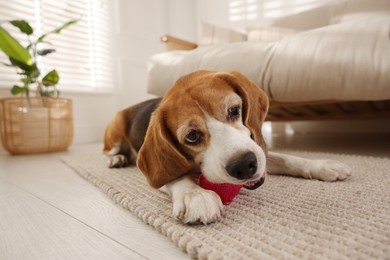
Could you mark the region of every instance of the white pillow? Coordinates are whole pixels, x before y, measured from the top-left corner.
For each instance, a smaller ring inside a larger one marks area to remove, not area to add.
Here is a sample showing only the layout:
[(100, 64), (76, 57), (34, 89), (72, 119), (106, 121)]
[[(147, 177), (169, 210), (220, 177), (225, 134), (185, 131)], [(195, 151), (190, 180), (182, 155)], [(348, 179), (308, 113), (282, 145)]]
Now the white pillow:
[(200, 30), (199, 43), (200, 46), (208, 46), (218, 44), (222, 44), (235, 42), (246, 41), (247, 39), (247, 35), (243, 33), (227, 28), (225, 28), (213, 25), (203, 22), (201, 22)]
[(247, 27), (248, 37), (248, 41), (256, 41), (269, 42), (278, 41), (286, 37), (288, 37), (296, 34), (300, 32), (300, 31), (285, 28), (275, 27), (249, 27), (248, 29)]

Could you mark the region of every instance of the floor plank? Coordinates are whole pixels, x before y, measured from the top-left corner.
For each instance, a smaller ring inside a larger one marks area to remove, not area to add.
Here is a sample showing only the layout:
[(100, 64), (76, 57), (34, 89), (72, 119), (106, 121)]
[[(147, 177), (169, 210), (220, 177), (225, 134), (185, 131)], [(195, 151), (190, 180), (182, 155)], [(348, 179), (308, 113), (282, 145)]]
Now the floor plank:
[(25, 156), (6, 156), (0, 157), (0, 177), (4, 178), (22, 189), (27, 191), (42, 200), (55, 207), (83, 223), (144, 256), (150, 259), (188, 259), (188, 256), (183, 253), (170, 241), (151, 227), (146, 225), (128, 211), (114, 204), (105, 194), (85, 180), (64, 164), (60, 162), (59, 158), (67, 154), (92, 153), (99, 153), (100, 145), (92, 145), (87, 151), (83, 145), (80, 149), (76, 148), (68, 153)]
[(87, 226), (63, 212), (51, 206), (7, 181), (0, 179), (0, 259), (110, 259), (146, 259), (135, 252), (111, 239), (97, 231)]

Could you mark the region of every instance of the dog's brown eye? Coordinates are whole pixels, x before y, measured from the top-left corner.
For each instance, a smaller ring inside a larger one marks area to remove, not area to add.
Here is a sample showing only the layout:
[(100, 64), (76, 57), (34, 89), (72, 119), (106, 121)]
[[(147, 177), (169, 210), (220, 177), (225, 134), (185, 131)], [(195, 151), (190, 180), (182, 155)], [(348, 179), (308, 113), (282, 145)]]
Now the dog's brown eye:
[(186, 142), (189, 144), (196, 144), (200, 143), (201, 139), (201, 135), (198, 131), (194, 130), (192, 130), (186, 137)]
[(228, 109), (228, 120), (231, 120), (232, 121), (240, 117), (240, 106), (233, 106)]

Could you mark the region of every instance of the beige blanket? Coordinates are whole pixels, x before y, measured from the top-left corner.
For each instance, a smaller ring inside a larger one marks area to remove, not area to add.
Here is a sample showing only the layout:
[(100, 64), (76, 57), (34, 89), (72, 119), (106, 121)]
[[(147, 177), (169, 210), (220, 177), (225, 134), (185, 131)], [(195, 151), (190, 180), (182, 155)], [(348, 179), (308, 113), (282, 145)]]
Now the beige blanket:
[(390, 99), (390, 14), (380, 14), (359, 19), (355, 19), (299, 33), (276, 42), (243, 42), (203, 47), (190, 51), (176, 51), (157, 54), (150, 58), (148, 68), (148, 89), (150, 93), (160, 96), (181, 76), (196, 70), (202, 69), (220, 71), (238, 70), (245, 74), (259, 86), (264, 89), (273, 100), (281, 101), (346, 100), (377, 100)]

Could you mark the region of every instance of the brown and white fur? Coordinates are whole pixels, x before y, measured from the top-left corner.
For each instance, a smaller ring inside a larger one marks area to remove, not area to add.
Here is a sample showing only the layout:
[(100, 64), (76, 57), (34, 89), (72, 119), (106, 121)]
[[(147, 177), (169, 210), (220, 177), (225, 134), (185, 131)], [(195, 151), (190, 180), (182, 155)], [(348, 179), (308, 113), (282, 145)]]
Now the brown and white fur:
[(194, 176), (202, 172), (210, 182), (240, 184), (249, 189), (255, 189), (263, 183), (266, 174), (282, 174), (326, 181), (344, 180), (352, 173), (348, 165), (332, 160), (311, 160), (283, 154), (268, 152), (260, 129), (268, 111), (268, 99), (265, 93), (251, 81), (238, 72), (221, 72), (197, 71), (181, 78), (171, 87), (164, 97), (147, 101), (118, 112), (113, 121), (106, 128), (104, 140), (104, 153), (109, 156), (108, 167), (121, 167), (136, 164), (146, 177), (150, 185), (170, 195), (173, 202), (173, 215), (185, 223), (210, 223), (219, 219), (223, 211), (223, 206), (219, 197), (215, 192), (204, 189), (197, 185)]

